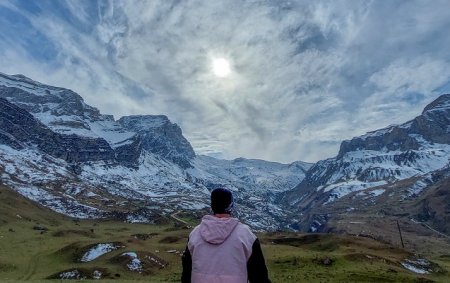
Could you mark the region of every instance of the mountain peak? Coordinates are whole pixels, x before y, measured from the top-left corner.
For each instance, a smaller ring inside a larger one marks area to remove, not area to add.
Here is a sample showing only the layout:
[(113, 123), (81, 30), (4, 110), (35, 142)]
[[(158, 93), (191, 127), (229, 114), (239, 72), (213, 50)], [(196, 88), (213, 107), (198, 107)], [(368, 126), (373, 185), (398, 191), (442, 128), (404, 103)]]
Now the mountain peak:
[(35, 95), (46, 95), (53, 91), (61, 92), (62, 91), (70, 91), (70, 90), (58, 87), (47, 85), (34, 80), (25, 76), (21, 74), (9, 75), (0, 72), (0, 83), (5, 86), (9, 87), (13, 87), (25, 90)]
[(118, 121), (123, 127), (140, 135), (143, 141), (143, 148), (173, 162), (179, 165), (183, 168), (187, 168), (191, 167), (190, 161), (195, 157), (195, 153), (192, 147), (186, 138), (182, 134), (182, 130), (177, 124), (173, 123), (164, 115), (134, 115), (121, 117)]
[(403, 151), (412, 150), (417, 150), (425, 141), (428, 142), (443, 144), (450, 144), (450, 132), (448, 126), (450, 122), (450, 94), (443, 94), (426, 106), (421, 114), (412, 120), (400, 125), (394, 125), (381, 129), (375, 131), (369, 132), (364, 135), (348, 140), (342, 141), (339, 153), (337, 157), (340, 158), (346, 153), (353, 151), (364, 150), (386, 150), (390, 151), (397, 150)]
[(422, 113), (423, 114), (426, 112), (434, 110), (442, 110), (446, 109), (450, 110), (450, 94), (443, 94), (436, 99), (425, 107)]

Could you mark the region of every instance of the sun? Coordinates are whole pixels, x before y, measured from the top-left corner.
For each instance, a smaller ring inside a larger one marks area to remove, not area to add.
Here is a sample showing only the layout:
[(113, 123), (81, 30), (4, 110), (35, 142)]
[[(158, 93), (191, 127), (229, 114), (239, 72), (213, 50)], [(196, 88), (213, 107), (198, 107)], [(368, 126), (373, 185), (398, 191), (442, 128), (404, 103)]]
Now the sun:
[(222, 78), (227, 77), (230, 73), (231, 71), (229, 61), (223, 58), (217, 58), (212, 60), (212, 69), (214, 74), (218, 77)]

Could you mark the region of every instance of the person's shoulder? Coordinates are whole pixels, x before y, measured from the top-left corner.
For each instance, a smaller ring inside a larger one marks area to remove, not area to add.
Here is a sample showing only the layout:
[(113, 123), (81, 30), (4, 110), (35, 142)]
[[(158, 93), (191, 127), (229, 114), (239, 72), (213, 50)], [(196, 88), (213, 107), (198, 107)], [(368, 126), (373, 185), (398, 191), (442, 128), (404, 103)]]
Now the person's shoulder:
[(199, 231), (201, 224), (201, 223), (199, 224), (193, 228), (194, 229), (190, 232), (189, 236), (190, 238), (193, 234), (194, 235), (199, 232)]
[(254, 234), (249, 226), (241, 222), (238, 223), (236, 228), (239, 229), (241, 233), (245, 233), (252, 236), (256, 238), (255, 234)]

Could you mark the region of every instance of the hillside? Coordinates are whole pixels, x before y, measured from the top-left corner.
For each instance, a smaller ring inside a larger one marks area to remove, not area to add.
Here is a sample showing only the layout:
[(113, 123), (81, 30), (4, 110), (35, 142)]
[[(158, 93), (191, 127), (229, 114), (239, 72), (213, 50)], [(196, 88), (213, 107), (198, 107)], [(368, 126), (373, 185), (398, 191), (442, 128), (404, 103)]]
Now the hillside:
[[(178, 282), (181, 270), (180, 256), (179, 252), (183, 250), (191, 228), (173, 218), (165, 224), (156, 225), (134, 224), (112, 221), (84, 220), (74, 220), (56, 213), (24, 198), (8, 188), (0, 185), (0, 268), (0, 280), (22, 281), (27, 280), (37, 282), (47, 278), (100, 278), (114, 282), (126, 281), (131, 279), (137, 282)], [(306, 280), (313, 282), (445, 282), (449, 280), (450, 262), (450, 255), (443, 250), (429, 257), (415, 255), (405, 250), (364, 237), (326, 234), (263, 233), (258, 235), (262, 243), (271, 279), (275, 282), (297, 282)], [(181, 221), (196, 222), (178, 215)], [(425, 274), (417, 274), (408, 269), (426, 272)]]
[(312, 164), (299, 161), (289, 164), (239, 158), (234, 160), (221, 160), (196, 154), (189, 142), (183, 135), (181, 128), (163, 115), (142, 115), (126, 116), (117, 120), (111, 115), (102, 114), (98, 109), (86, 104), (80, 95), (68, 89), (42, 84), (21, 75), (8, 75), (0, 73), (0, 173), (3, 182), (21, 194), (49, 208), (69, 216), (80, 218), (96, 218), (124, 220), (131, 222), (153, 223), (161, 217), (166, 217), (180, 210), (190, 211), (192, 216), (208, 209), (209, 193), (211, 189), (221, 186), (234, 190), (238, 215), (251, 226), (259, 230), (277, 230), (286, 228), (287, 212), (275, 202), (276, 194), (293, 188), (301, 181)]
[(450, 95), (445, 93), (426, 106), (421, 114), (412, 120), (399, 125), (394, 125), (365, 134), (342, 142), (339, 154), (335, 157), (317, 162), (308, 172), (300, 184), (293, 189), (282, 193), (280, 200), (302, 217), (295, 217), (292, 226), (302, 231), (336, 231), (352, 233), (368, 233), (374, 237), (395, 242), (389, 234), (395, 233), (397, 220), (409, 230), (411, 242), (419, 252), (427, 249), (424, 239), (441, 241), (449, 238), (450, 200), (449, 182), (450, 178), (449, 162), (450, 150)]

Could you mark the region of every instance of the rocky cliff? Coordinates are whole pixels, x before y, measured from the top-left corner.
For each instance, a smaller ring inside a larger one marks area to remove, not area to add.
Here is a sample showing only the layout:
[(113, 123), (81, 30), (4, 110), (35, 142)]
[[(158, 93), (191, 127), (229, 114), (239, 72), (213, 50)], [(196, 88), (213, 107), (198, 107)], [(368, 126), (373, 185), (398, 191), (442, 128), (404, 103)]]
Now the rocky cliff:
[(155, 154), (173, 162), (179, 165), (183, 168), (187, 168), (192, 167), (191, 162), (195, 155), (193, 148), (187, 140), (182, 134), (182, 130), (177, 124), (171, 123), (167, 117), (162, 115), (137, 115), (133, 116), (126, 116), (119, 119), (118, 123), (126, 129), (137, 133), (141, 139), (143, 148)]
[(421, 115), (410, 121), (401, 125), (392, 126), (376, 131), (370, 132), (363, 136), (354, 138), (348, 141), (343, 141), (341, 145), (338, 157), (339, 158), (349, 152), (361, 150), (372, 150), (379, 151), (384, 150), (393, 151), (398, 150), (402, 151), (415, 150), (419, 149), (423, 140), (433, 143), (444, 144), (450, 144), (450, 94), (444, 94), (434, 101), (425, 107)]
[(29, 147), (36, 147), (47, 154), (64, 160), (70, 163), (93, 161), (103, 161), (111, 163), (115, 160), (115, 155), (113, 150), (106, 141), (100, 138), (94, 138), (82, 137), (74, 135), (64, 135), (54, 132), (44, 125), (23, 109), (11, 103), (4, 99), (0, 98), (0, 142), (16, 149), (21, 149)]

